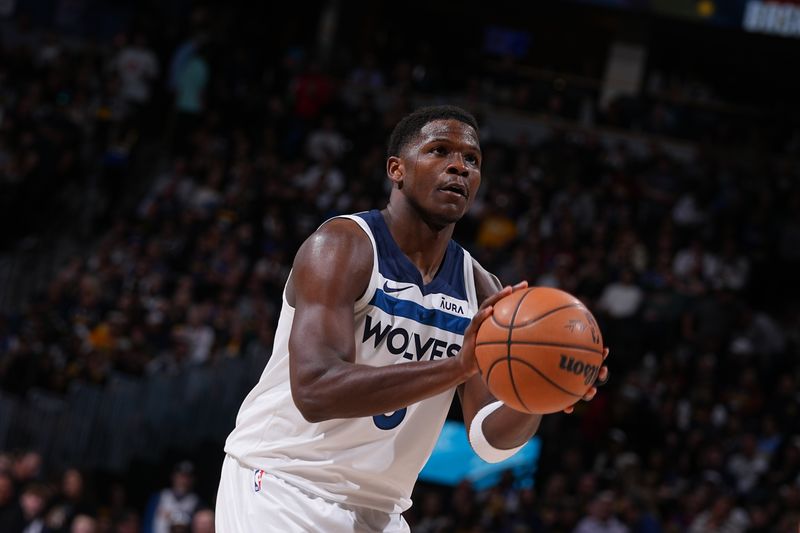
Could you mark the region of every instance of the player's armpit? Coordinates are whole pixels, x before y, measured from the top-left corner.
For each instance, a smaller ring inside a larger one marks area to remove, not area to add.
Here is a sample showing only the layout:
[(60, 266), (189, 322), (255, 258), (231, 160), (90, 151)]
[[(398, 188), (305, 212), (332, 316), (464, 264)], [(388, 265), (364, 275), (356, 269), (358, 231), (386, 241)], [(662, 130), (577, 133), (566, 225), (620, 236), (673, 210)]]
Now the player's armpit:
[(488, 271), (473, 258), (473, 275), (475, 283), (476, 295), (479, 303), (483, 302), (486, 298), (499, 291), (503, 288), (502, 284), (497, 276)]

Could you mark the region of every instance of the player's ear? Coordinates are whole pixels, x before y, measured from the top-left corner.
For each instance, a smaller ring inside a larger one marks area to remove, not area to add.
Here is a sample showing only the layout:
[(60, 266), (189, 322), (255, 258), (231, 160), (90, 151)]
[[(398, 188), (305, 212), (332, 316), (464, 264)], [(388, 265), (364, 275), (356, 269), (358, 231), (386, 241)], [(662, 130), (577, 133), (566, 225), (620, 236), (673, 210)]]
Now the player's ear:
[(405, 171), (402, 159), (396, 156), (390, 156), (387, 161), (387, 174), (389, 178), (398, 189), (402, 189)]

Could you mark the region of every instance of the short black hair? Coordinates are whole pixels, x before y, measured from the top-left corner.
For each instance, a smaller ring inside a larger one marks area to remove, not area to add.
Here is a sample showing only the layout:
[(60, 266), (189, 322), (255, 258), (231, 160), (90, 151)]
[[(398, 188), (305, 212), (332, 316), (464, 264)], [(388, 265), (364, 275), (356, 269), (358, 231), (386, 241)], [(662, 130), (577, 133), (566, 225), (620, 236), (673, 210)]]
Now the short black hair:
[(460, 107), (452, 105), (434, 105), (420, 108), (409, 114), (399, 121), (390, 135), (387, 152), (387, 156), (399, 156), (401, 151), (412, 139), (416, 137), (424, 126), (432, 121), (444, 119), (454, 119), (472, 127), (478, 133), (479, 129), (477, 121), (472, 114)]

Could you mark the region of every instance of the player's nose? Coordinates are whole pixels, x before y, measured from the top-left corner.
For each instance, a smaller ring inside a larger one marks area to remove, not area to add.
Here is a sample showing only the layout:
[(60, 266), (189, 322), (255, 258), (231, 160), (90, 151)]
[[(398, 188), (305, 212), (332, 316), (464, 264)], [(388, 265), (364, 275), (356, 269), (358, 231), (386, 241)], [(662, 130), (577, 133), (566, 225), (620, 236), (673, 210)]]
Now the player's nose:
[(462, 154), (458, 153), (453, 153), (449, 160), (447, 169), (447, 173), (452, 174), (456, 174), (464, 177), (468, 177), (468, 169), (466, 165)]

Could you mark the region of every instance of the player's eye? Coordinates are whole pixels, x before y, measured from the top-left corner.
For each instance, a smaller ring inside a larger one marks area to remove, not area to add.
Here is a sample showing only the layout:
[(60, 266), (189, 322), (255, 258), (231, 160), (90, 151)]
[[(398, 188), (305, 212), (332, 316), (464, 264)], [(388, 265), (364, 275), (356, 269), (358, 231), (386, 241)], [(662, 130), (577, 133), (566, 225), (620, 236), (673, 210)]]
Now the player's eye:
[(465, 161), (466, 161), (471, 164), (476, 166), (479, 164), (479, 160), (477, 156), (472, 154), (466, 154), (464, 157)]

